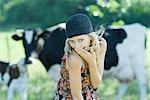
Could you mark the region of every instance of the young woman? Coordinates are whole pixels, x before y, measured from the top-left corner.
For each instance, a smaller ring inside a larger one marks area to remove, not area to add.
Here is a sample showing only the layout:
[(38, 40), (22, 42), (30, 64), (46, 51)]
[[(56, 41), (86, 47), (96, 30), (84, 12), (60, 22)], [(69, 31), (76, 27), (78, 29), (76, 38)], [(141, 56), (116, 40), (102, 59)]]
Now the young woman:
[(59, 82), (58, 83), (56, 95), (53, 100), (96, 100), (100, 99), (96, 96), (96, 90), (101, 82), (102, 82), (102, 78), (104, 67), (104, 61), (106, 49), (106, 42), (102, 37), (98, 37), (93, 30), (92, 24), (88, 16), (80, 13), (74, 15), (70, 17), (66, 24), (66, 33), (67, 37), (65, 47), (65, 53), (62, 59), (61, 68), (61, 78)]

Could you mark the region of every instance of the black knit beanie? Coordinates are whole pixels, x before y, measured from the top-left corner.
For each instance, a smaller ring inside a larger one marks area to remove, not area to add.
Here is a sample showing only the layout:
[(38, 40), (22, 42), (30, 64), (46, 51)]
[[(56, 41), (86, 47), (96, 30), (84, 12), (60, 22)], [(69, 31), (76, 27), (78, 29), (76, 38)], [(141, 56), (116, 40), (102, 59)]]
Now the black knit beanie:
[(72, 38), (70, 37), (81, 35), (90, 33), (94, 31), (93, 28), (92, 23), (87, 15), (79, 13), (77, 14), (76, 14), (70, 17), (66, 23), (66, 32), (67, 38)]

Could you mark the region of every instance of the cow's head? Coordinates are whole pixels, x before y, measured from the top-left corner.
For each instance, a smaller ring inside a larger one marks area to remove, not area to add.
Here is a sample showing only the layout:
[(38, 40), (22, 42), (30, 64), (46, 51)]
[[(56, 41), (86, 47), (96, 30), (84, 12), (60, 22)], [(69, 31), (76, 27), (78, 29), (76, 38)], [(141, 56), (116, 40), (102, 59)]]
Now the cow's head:
[(49, 28), (48, 29), (43, 31), (44, 30), (38, 29), (29, 29), (25, 30), (23, 29), (18, 31), (23, 34), (21, 35), (23, 36), (19, 36), (18, 34), (13, 35), (12, 38), (17, 41), (21, 40), (23, 41), (23, 45), (25, 50), (25, 57), (26, 55), (25, 62), (27, 64), (32, 63), (31, 59), (34, 58), (38, 58), (40, 54), (44, 47), (45, 41), (47, 39), (52, 35), (50, 34), (56, 33), (62, 29), (64, 30), (65, 26), (65, 23), (60, 23), (62, 24), (59, 24)]
[[(16, 32), (20, 34), (14, 34), (12, 37), (13, 39), (17, 41), (22, 40), (23, 41), (23, 45), (25, 50), (25, 56), (26, 54), (25, 63), (28, 64), (32, 62), (28, 59), (30, 57), (32, 52), (37, 49), (37, 46), (38, 48), (40, 43), (40, 45), (44, 44), (40, 42), (43, 42), (40, 37), (41, 37), (45, 34), (41, 34), (42, 32), (42, 30), (40, 29), (25, 29), (27, 30), (23, 29), (17, 29)], [(43, 47), (39, 48), (39, 53), (40, 51), (40, 49)], [(39, 57), (37, 55), (34, 56)]]
[(124, 42), (123, 41), (127, 36), (126, 32), (122, 29), (113, 29), (110, 28), (106, 29), (106, 30), (103, 36), (106, 40), (107, 42), (107, 50), (105, 58), (105, 69), (107, 70), (111, 68), (112, 66), (116, 66), (118, 63), (118, 57), (116, 49), (117, 44)]

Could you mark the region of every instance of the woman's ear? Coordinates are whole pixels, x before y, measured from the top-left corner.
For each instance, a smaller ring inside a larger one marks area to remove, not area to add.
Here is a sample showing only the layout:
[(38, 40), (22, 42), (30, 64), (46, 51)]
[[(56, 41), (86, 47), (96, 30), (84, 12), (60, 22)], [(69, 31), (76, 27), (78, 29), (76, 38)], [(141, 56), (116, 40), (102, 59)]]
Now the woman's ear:
[(91, 42), (93, 39), (92, 35), (91, 34), (88, 35), (90, 40)]
[(65, 52), (68, 53), (66, 54), (71, 53), (72, 49), (69, 42), (69, 39), (66, 39), (65, 46)]
[(91, 40), (90, 47), (95, 48), (96, 44), (96, 40), (97, 36), (96, 38), (95, 33), (91, 33), (90, 35), (89, 33), (90, 42)]
[(90, 41), (90, 47), (93, 46), (93, 37), (90, 33), (88, 36)]

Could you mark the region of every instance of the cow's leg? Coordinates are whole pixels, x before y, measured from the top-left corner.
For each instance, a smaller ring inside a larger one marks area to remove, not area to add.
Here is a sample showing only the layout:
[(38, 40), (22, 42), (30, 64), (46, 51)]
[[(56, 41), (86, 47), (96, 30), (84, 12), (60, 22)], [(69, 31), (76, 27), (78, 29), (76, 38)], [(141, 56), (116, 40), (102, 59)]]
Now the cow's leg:
[(139, 83), (140, 92), (141, 96), (140, 94), (140, 100), (147, 100), (147, 95), (146, 97), (147, 93), (147, 85), (142, 83)]
[(14, 85), (12, 81), (7, 89), (7, 100), (13, 100), (14, 96)]
[(136, 71), (136, 76), (139, 87), (140, 91), (140, 100), (148, 100), (146, 99), (147, 95), (147, 79), (145, 73), (144, 73), (141, 71), (137, 72)]
[(120, 85), (117, 97), (116, 96), (116, 100), (121, 100), (125, 93), (129, 85), (129, 83), (125, 82), (121, 82)]
[(128, 86), (134, 78), (134, 74), (132, 69), (130, 65), (129, 67), (129, 64), (127, 60), (126, 59), (126, 63), (121, 63), (125, 65), (123, 66), (124, 65), (120, 66), (116, 66), (118, 67), (118, 70), (114, 73), (116, 78), (119, 80), (120, 84), (118, 94), (116, 100), (121, 100), (125, 93), (128, 87)]
[(59, 81), (60, 77), (60, 71), (61, 65), (60, 64), (56, 64), (51, 66), (49, 71), (48, 72), (51, 77), (57, 82)]
[(2, 74), (0, 72), (0, 84), (2, 84)]
[[(140, 100), (148, 100), (146, 99), (147, 95), (147, 79), (146, 74), (144, 68), (144, 66), (142, 66), (143, 71), (142, 69), (139, 73), (138, 72), (136, 76), (137, 76), (138, 85), (139, 85), (140, 92), (141, 96), (140, 94)], [(141, 73), (140, 74), (140, 72), (141, 72)]]
[(143, 62), (144, 58), (142, 59), (138, 59), (138, 57), (132, 60), (133, 61), (132, 66), (134, 70), (135, 75), (139, 86), (140, 92), (140, 100), (147, 100), (147, 78), (146, 73), (144, 68), (145, 62), (144, 60)]
[(28, 87), (28, 83), (26, 78), (21, 79), (23, 80), (22, 83), (23, 81), (22, 86), (19, 86), (21, 95), (21, 100), (27, 100), (27, 95)]
[(23, 90), (25, 91), (22, 91), (21, 96), (21, 100), (27, 100), (27, 90)]
[(144, 66), (142, 66), (143, 68), (138, 69), (137, 67), (135, 70), (135, 72), (137, 80), (139, 86), (140, 92), (140, 100), (148, 100), (146, 99), (147, 93), (147, 78), (144, 70)]

